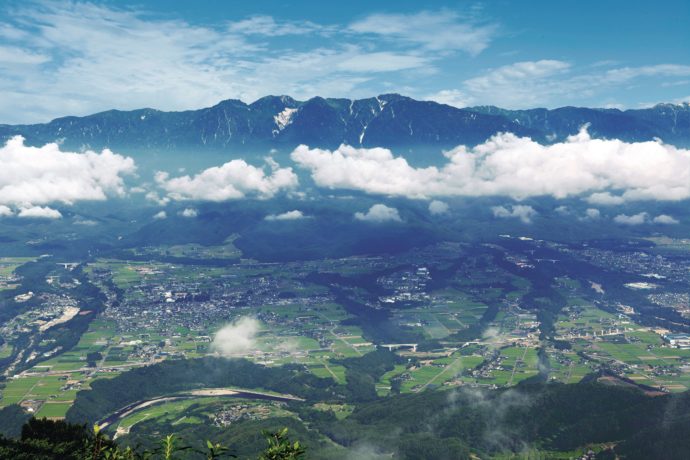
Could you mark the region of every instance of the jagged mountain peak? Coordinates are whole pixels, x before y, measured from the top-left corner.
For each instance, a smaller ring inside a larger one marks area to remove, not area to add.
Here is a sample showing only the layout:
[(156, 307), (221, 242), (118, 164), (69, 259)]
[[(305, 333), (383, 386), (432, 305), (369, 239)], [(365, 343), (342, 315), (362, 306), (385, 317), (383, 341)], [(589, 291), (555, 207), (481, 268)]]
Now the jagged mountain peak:
[(317, 147), (334, 148), (343, 143), (367, 147), (378, 146), (394, 148), (429, 147), (436, 151), (461, 144), (475, 145), (500, 132), (512, 132), (518, 135), (529, 136), (540, 142), (558, 142), (577, 132), (582, 125), (589, 123), (592, 136), (635, 141), (659, 139), (683, 147), (690, 146), (690, 104), (661, 104), (649, 109), (626, 110), (577, 107), (564, 107), (553, 109), (508, 110), (493, 106), (480, 106), (461, 109), (431, 101), (420, 101), (395, 93), (388, 93), (369, 98), (357, 99), (313, 97), (303, 102), (286, 95), (268, 95), (248, 104), (236, 99), (226, 99), (209, 108), (176, 112), (165, 112), (150, 108), (127, 111), (111, 110), (83, 117), (63, 117), (44, 124), (26, 125), (0, 125), (0, 137), (5, 139), (18, 134), (24, 136), (29, 144), (38, 145), (60, 139), (68, 148), (136, 148), (141, 151), (150, 148), (169, 151), (194, 149), (221, 151), (231, 154), (240, 149), (290, 148), (302, 143)]

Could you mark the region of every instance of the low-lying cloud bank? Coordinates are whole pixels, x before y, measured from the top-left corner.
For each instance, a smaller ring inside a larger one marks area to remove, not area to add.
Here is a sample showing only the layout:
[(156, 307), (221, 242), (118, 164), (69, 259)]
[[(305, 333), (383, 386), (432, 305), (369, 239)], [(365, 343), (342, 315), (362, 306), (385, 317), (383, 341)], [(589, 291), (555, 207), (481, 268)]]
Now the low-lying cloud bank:
[(356, 148), (344, 145), (334, 151), (298, 146), (290, 156), (299, 166), (308, 170), (316, 184), (324, 188), (360, 190), (369, 193), (424, 199), (442, 196), (508, 196), (518, 200), (538, 196), (551, 196), (558, 199), (576, 196), (588, 197), (593, 204), (616, 204), (638, 200), (680, 200), (690, 198), (690, 150), (677, 148), (657, 141), (630, 143), (617, 140), (592, 139), (584, 126), (577, 135), (570, 136), (565, 142), (549, 145), (541, 145), (531, 139), (508, 133), (495, 135), (484, 143), (473, 148), (459, 146), (444, 154), (448, 161), (441, 167), (414, 168), (402, 157), (395, 157), (390, 150), (382, 148)]
[(37, 206), (58, 202), (68, 204), (86, 200), (103, 200), (112, 195), (123, 196), (125, 192), (123, 177), (134, 173), (136, 168), (133, 159), (116, 154), (107, 149), (99, 153), (88, 151), (84, 153), (68, 152), (61, 151), (58, 144), (52, 143), (39, 147), (31, 147), (24, 144), (24, 139), (20, 136), (15, 136), (0, 148), (0, 205), (4, 206), (0, 214), (5, 215), (15, 214), (10, 208), (19, 208), (17, 215), (21, 217), (42, 217), (57, 218), (60, 212), (47, 208), (37, 208)]
[(249, 317), (242, 317), (234, 322), (222, 327), (215, 335), (211, 345), (211, 351), (227, 357), (237, 356), (239, 354), (245, 353), (256, 349), (256, 337), (261, 327), (260, 323), (257, 319)]
[(158, 172), (155, 177), (157, 185), (167, 193), (167, 197), (174, 200), (190, 200), (221, 201), (244, 198), (250, 196), (265, 199), (271, 198), (281, 191), (295, 189), (298, 184), (298, 178), (291, 168), (282, 168), (272, 161), (267, 162), (272, 170), (268, 175), (263, 168), (250, 165), (243, 160), (233, 160), (218, 167), (211, 167), (194, 176), (185, 175), (180, 177), (172, 178), (166, 172)]
[[(618, 140), (591, 139), (585, 128), (562, 143), (546, 145), (508, 133), (498, 134), (476, 147), (459, 146), (443, 154), (446, 159), (444, 166), (418, 168), (384, 148), (357, 148), (344, 145), (333, 151), (299, 146), (289, 155), (295, 164), (308, 172), (317, 186), (330, 189), (357, 190), (367, 193), (430, 200), (428, 210), (432, 216), (449, 213), (449, 206), (438, 198), (446, 196), (478, 197), (483, 196), (508, 197), (518, 200), (534, 197), (580, 198), (597, 207), (619, 205), (638, 200), (690, 200), (690, 150), (664, 144), (659, 141), (631, 143)], [(84, 200), (101, 200), (127, 194), (124, 179), (136, 171), (134, 160), (106, 150), (86, 153), (64, 152), (54, 143), (39, 147), (26, 146), (22, 137), (16, 136), (0, 148), (0, 217), (29, 217), (60, 218), (60, 212), (47, 206), (55, 203), (71, 204)], [(299, 180), (292, 167), (283, 167), (268, 157), (264, 165), (254, 166), (239, 158), (188, 176), (157, 172), (154, 182), (130, 189), (164, 206), (172, 200), (222, 201), (247, 198), (268, 199), (286, 191), (292, 196), (305, 193), (298, 190)], [(372, 222), (401, 221), (398, 211), (380, 204), (355, 215), (355, 219)], [(529, 223), (534, 215), (526, 207), (493, 208), (495, 217), (513, 217)], [(678, 223), (672, 216), (636, 217), (631, 222), (667, 224)], [(285, 213), (266, 216), (266, 220), (290, 220), (308, 217), (296, 209)], [(195, 208), (189, 207), (177, 214), (192, 219), (199, 214)], [(582, 219), (595, 219), (601, 216), (593, 206)], [(154, 218), (163, 220), (168, 214), (162, 210)], [(625, 223), (626, 217), (621, 216), (618, 223)]]

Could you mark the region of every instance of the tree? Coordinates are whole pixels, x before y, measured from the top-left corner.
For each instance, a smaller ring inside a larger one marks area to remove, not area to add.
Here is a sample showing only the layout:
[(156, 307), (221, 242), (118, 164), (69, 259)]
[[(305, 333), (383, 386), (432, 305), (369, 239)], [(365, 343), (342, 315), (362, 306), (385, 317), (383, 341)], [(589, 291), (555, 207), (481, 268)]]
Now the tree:
[(264, 431), (263, 433), (267, 440), (269, 447), (260, 455), (259, 460), (292, 460), (302, 458), (307, 450), (300, 445), (299, 441), (291, 442), (288, 435), (288, 428), (283, 428), (282, 430), (272, 433)]

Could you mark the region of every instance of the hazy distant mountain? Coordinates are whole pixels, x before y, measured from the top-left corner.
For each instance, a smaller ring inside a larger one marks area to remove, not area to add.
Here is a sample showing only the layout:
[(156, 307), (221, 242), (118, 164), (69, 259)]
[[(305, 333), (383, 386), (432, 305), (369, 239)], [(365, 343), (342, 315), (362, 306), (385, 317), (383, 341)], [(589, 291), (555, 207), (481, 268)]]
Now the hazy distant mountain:
[(690, 145), (690, 105), (659, 104), (651, 108), (621, 111), (617, 109), (600, 109), (565, 107), (549, 110), (541, 108), (525, 110), (507, 110), (491, 106), (475, 107), (466, 109), (480, 113), (501, 116), (526, 128), (536, 130), (551, 139), (561, 139), (575, 132), (585, 123), (590, 123), (589, 133), (594, 137), (613, 138), (629, 141), (642, 141), (659, 138), (668, 143), (685, 146)]
[(636, 110), (598, 109), (567, 107), (556, 109), (507, 110), (489, 106), (461, 109), (433, 102), (419, 101), (396, 94), (387, 94), (372, 98), (359, 100), (314, 98), (303, 102), (284, 96), (268, 96), (249, 104), (236, 100), (225, 100), (210, 108), (178, 112), (166, 112), (150, 109), (127, 111), (113, 110), (83, 117), (63, 117), (45, 124), (23, 125), (0, 125), (0, 138), (21, 134), (33, 145), (59, 140), (69, 149), (109, 147), (115, 149), (230, 150), (275, 147), (289, 148), (303, 143), (313, 147), (335, 147), (342, 143), (358, 146), (408, 147), (429, 146), (444, 148), (461, 144), (474, 145), (482, 142), (495, 133), (507, 131), (528, 136), (541, 142), (554, 142), (576, 132), (583, 124), (589, 123), (592, 136), (635, 141), (658, 139), (680, 146), (690, 146), (690, 105), (663, 104), (647, 109)]

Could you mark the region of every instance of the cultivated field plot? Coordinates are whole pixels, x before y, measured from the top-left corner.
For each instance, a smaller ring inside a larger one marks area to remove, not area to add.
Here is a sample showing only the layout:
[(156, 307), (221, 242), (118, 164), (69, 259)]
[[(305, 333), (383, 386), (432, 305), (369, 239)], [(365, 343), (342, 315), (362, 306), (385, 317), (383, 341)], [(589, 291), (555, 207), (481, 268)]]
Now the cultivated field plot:
[(197, 259), (201, 260), (208, 259), (238, 259), (242, 256), (242, 252), (234, 246), (233, 242), (239, 235), (232, 235), (225, 240), (224, 244), (220, 245), (205, 246), (196, 243), (192, 243), (180, 245), (158, 246), (150, 246), (133, 249), (132, 254), (139, 256), (148, 256), (171, 257), (189, 259)]
[(24, 257), (0, 257), (0, 291), (14, 289), (18, 286), (17, 282), (17, 278), (14, 273), (17, 268), (22, 265), (35, 260), (34, 258)]
[(220, 426), (243, 420), (255, 420), (276, 417), (296, 417), (293, 413), (285, 410), (283, 403), (258, 401), (254, 400), (230, 397), (200, 397), (166, 402), (143, 408), (134, 412), (120, 420), (115, 426), (118, 433), (125, 434), (137, 424), (143, 421), (155, 420), (159, 424), (170, 424), (174, 426), (189, 424), (216, 424)]
[[(6, 386), (1, 392), (0, 406), (31, 401), (39, 402), (38, 416), (54, 417), (64, 417), (79, 390), (88, 389), (90, 382), (97, 378), (110, 378), (130, 368), (145, 364), (141, 361), (124, 361), (121, 357), (133, 348), (119, 345), (128, 339), (116, 334), (114, 324), (110, 321), (96, 320), (91, 323), (87, 332), (82, 335), (78, 344), (70, 350), (40, 364), (6, 381)], [(86, 359), (91, 353), (98, 353), (102, 356), (92, 367)], [(109, 356), (118, 356), (117, 361), (108, 361)], [(115, 366), (125, 364), (119, 370)], [(115, 355), (110, 354), (114, 350)]]
[[(574, 352), (579, 352), (594, 363), (603, 363), (639, 383), (657, 387), (663, 387), (670, 391), (683, 391), (690, 388), (690, 350), (684, 350), (668, 347), (658, 333), (631, 322), (623, 315), (614, 315), (600, 310), (590, 305), (580, 305), (569, 309), (568, 315), (560, 315), (556, 327), (560, 338), (567, 340), (571, 343)], [(580, 376), (577, 367), (564, 372), (556, 366), (557, 380), (570, 383), (575, 379), (571, 375)]]

